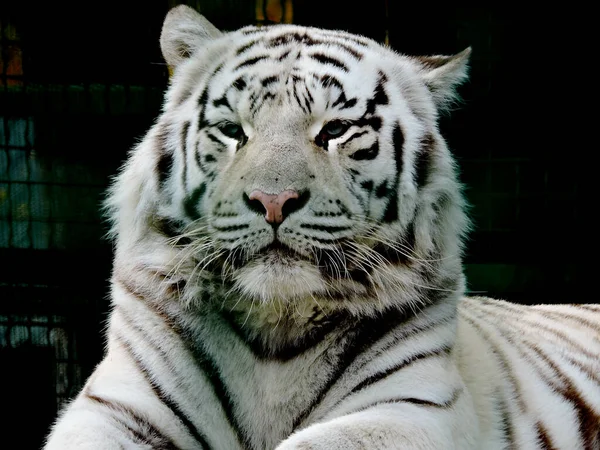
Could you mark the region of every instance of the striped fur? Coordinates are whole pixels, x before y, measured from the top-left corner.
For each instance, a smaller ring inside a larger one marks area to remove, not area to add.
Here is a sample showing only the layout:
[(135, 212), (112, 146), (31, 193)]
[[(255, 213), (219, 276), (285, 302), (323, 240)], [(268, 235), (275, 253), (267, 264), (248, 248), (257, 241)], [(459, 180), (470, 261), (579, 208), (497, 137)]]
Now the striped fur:
[[(162, 53), (174, 72), (161, 116), (130, 156), (111, 189), (108, 204), (116, 244), (107, 353), (79, 395), (63, 410), (47, 441), (45, 449), (93, 448), (224, 449), (600, 449), (600, 305), (519, 306), (497, 300), (465, 297), (460, 250), (468, 222), (453, 160), (437, 128), (438, 114), (452, 104), (456, 86), (465, 79), (469, 50), (455, 56), (414, 58), (400, 55), (367, 39), (342, 32), (286, 25), (263, 28), (249, 27), (223, 34), (187, 6), (178, 6), (167, 15), (161, 37)], [(271, 216), (265, 214), (281, 193), (289, 193)]]

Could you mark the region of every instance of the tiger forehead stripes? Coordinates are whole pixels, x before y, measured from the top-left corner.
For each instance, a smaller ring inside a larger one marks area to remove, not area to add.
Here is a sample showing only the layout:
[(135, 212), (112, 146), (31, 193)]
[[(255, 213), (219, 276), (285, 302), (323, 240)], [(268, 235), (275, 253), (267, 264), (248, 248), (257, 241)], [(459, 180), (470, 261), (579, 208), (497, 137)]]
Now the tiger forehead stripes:
[[(385, 91), (386, 77), (380, 70), (373, 86), (364, 86), (361, 93), (354, 85), (349, 86), (349, 92), (362, 94), (360, 99), (356, 96), (347, 99), (342, 78), (351, 70), (360, 80), (372, 78), (371, 73), (361, 73), (360, 67), (354, 67), (326, 54), (342, 49), (360, 61), (364, 58), (363, 54), (342, 42), (312, 39), (306, 31), (301, 32), (292, 27), (289, 31), (270, 34), (260, 30), (253, 30), (251, 41), (230, 52), (235, 54), (235, 58), (225, 58), (207, 79), (206, 86), (196, 93), (201, 110), (198, 125), (199, 132), (223, 118), (240, 121), (250, 127), (274, 128), (274, 124), (267, 122), (263, 125), (256, 118), (263, 108), (284, 110), (287, 114), (296, 109), (300, 128), (309, 116), (321, 121), (330, 116), (341, 116), (349, 118), (344, 121), (337, 119), (334, 124), (340, 132), (351, 125), (355, 128), (345, 141), (345, 147), (354, 139), (365, 140), (368, 147), (360, 148), (348, 156), (355, 160), (371, 160), (377, 158), (379, 151), (377, 139), (368, 139), (369, 130), (379, 131), (383, 119), (374, 111), (378, 105), (387, 105), (389, 101)], [(203, 137), (210, 139), (214, 145), (214, 151), (221, 152), (226, 145), (212, 132), (208, 129)], [(316, 144), (329, 151), (329, 139), (320, 132), (311, 130)], [(388, 191), (388, 184), (394, 184), (394, 180), (384, 180), (375, 188), (376, 198), (383, 198)], [(401, 153), (402, 141), (402, 132), (399, 124), (395, 124), (394, 139)], [(265, 50), (274, 47), (281, 51), (281, 55), (274, 57), (264, 54)], [(203, 148), (207, 162), (214, 162), (218, 159)], [(246, 136), (238, 129), (240, 134), (238, 147), (245, 142)], [(374, 188), (373, 180), (361, 182), (363, 186)], [(183, 138), (187, 140), (189, 130), (184, 123)], [(394, 163), (388, 177), (396, 179)], [(350, 174), (354, 180), (359, 173), (355, 168)], [(395, 209), (395, 202), (389, 202), (389, 209)], [(267, 117), (278, 112), (264, 113)], [(199, 161), (199, 168), (204, 169), (204, 165)], [(229, 127), (229, 132), (237, 130)], [(395, 216), (392, 211), (388, 216)]]
[[(314, 295), (349, 299), (355, 309), (354, 294), (369, 295), (382, 304), (427, 302), (424, 286), (437, 285), (437, 289), (453, 290), (461, 285), (459, 272), (460, 235), (466, 227), (453, 165), (437, 129), (437, 113), (454, 94), (453, 87), (464, 79), (468, 50), (454, 57), (431, 58), (422, 64), (418, 59), (404, 58), (371, 41), (342, 32), (292, 26), (264, 28), (248, 27), (223, 37), (209, 26), (205, 27), (219, 39), (204, 48), (196, 37), (183, 33), (171, 44), (167, 26), (162, 37), (163, 49), (171, 65), (177, 65), (181, 54), (202, 55), (182, 61), (174, 76), (162, 120), (155, 127), (160, 138), (155, 149), (157, 179), (171, 182), (170, 189), (162, 190), (163, 202), (154, 206), (157, 216), (177, 226), (168, 227), (172, 236), (179, 235), (192, 224), (202, 223), (210, 237), (203, 273), (217, 272), (249, 301), (305, 301), (314, 305)], [(403, 264), (407, 270), (391, 282), (406, 285), (404, 298), (392, 299), (379, 287), (390, 279), (372, 268), (386, 262)], [(418, 261), (446, 256), (447, 276), (431, 279), (442, 272)], [(419, 236), (417, 231), (433, 224), (438, 230)], [(436, 207), (439, 211), (437, 224), (428, 219)], [(325, 308), (336, 309), (344, 302), (336, 301)], [(374, 304), (361, 303), (359, 307), (373, 310)], [(293, 275), (287, 285), (278, 280), (289, 275)], [(279, 218), (274, 224), (269, 220), (270, 214)], [(274, 254), (283, 264), (273, 264)], [(264, 283), (253, 283), (260, 276)]]
[(107, 207), (116, 243), (106, 355), (77, 397), (67, 406), (52, 429), (45, 449), (177, 449), (310, 450), (374, 449), (599, 450), (600, 437), (600, 305), (520, 306), (498, 300), (466, 297), (461, 252), (468, 221), (453, 158), (438, 128), (438, 116), (454, 101), (456, 87), (465, 80), (470, 49), (453, 56), (406, 57), (363, 37), (342, 32), (288, 25), (250, 27), (224, 34), (188, 6), (178, 6), (167, 14), (161, 36), (161, 51), (173, 73), (160, 116), (131, 154), (108, 194)]

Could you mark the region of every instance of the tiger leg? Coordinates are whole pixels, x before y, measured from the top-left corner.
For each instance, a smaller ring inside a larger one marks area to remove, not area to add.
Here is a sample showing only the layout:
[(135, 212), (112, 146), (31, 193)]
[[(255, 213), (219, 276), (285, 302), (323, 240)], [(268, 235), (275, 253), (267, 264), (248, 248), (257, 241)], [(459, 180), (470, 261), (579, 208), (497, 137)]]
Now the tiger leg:
[(45, 450), (93, 449), (98, 450), (121, 449), (162, 449), (193, 448), (196, 443), (186, 432), (181, 422), (157, 395), (156, 389), (127, 355), (121, 345), (113, 340), (110, 344), (107, 356), (99, 365), (77, 397), (63, 410), (46, 441)]
[(424, 403), (420, 404), (407, 402), (393, 403), (385, 403), (354, 413), (312, 425), (293, 434), (279, 445), (275, 450), (347, 450), (370, 449), (451, 450), (466, 450), (476, 448), (478, 430), (477, 421), (469, 400), (463, 397), (455, 400), (451, 406)]

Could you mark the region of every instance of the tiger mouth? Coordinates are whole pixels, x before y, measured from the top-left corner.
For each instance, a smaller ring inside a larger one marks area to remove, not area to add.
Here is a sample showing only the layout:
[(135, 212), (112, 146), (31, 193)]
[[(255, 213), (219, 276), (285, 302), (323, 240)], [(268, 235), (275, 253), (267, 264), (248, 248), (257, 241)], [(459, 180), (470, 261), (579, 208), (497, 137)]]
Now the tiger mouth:
[(240, 269), (253, 261), (262, 260), (263, 262), (273, 266), (291, 266), (300, 261), (309, 261), (309, 259), (292, 248), (275, 238), (272, 242), (250, 253), (241, 251), (231, 250), (226, 258), (234, 269)]
[(249, 254), (240, 254), (234, 251), (230, 256), (230, 260), (234, 269), (242, 269), (253, 262), (260, 262), (272, 268), (291, 269), (304, 263), (308, 263), (315, 266), (323, 277), (327, 279), (340, 279), (352, 277), (352, 273), (356, 270), (350, 261), (345, 259), (343, 250), (333, 251), (322, 249), (317, 249), (309, 255), (303, 254), (275, 238), (272, 242), (259, 249)]
[(251, 259), (260, 258), (260, 257), (268, 259), (268, 261), (272, 263), (289, 264), (293, 261), (301, 259), (306, 260), (307, 258), (277, 239), (275, 240), (261, 249), (252, 256)]

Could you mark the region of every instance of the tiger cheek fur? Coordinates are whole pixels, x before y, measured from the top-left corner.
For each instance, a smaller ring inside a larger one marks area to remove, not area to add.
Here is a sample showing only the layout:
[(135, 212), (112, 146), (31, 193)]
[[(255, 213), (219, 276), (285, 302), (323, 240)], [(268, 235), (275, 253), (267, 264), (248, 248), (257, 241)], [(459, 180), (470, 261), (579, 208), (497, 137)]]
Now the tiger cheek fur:
[(600, 307), (596, 305), (519, 306), (492, 299), (463, 297), (462, 242), (468, 222), (452, 156), (438, 130), (438, 115), (453, 103), (456, 87), (465, 80), (470, 49), (453, 56), (407, 57), (365, 38), (343, 32), (287, 25), (245, 28), (224, 34), (190, 8), (180, 5), (167, 14), (161, 36), (161, 50), (173, 74), (160, 117), (131, 155), (110, 190), (107, 205), (116, 246), (111, 295), (113, 306), (107, 331), (107, 354), (76, 398), (65, 408), (51, 431), (45, 448), (273, 449), (600, 449)]
[[(317, 298), (324, 310), (359, 309), (371, 315), (383, 306), (416, 305), (428, 301), (414, 286), (432, 284), (424, 278), (434, 274), (418, 261), (459, 251), (458, 229), (449, 228), (448, 238), (429, 233), (422, 239), (414, 230), (433, 225), (441, 236), (451, 219), (453, 228), (466, 227), (450, 157), (437, 130), (436, 105), (421, 100), (431, 96), (418, 71), (424, 68), (382, 48), (372, 47), (369, 41), (357, 38), (350, 47), (347, 35), (311, 36), (308, 30), (292, 28), (285, 32), (248, 29), (239, 33), (241, 47), (224, 49), (219, 58), (213, 58), (212, 46), (223, 49), (219, 41), (206, 44), (197, 57), (179, 64), (169, 97), (172, 103), (157, 127), (177, 129), (180, 142), (172, 144), (175, 162), (179, 146), (182, 164), (162, 176), (181, 185), (170, 200), (174, 212), (158, 213), (184, 226), (178, 232), (190, 231), (199, 221), (207, 229), (197, 236), (213, 253), (205, 252), (209, 269), (247, 301), (260, 303), (263, 311), (275, 305), (313, 307)], [(439, 88), (452, 96), (453, 86), (463, 80), (467, 53), (457, 56), (446, 76), (449, 82)], [(269, 223), (269, 205), (252, 197), (252, 192), (275, 199), (283, 191), (295, 197), (280, 206), (278, 223)], [(453, 291), (460, 283), (460, 258), (454, 257), (445, 265), (455, 276)], [(437, 223), (430, 219), (437, 204)], [(196, 291), (187, 297), (198, 298)]]

